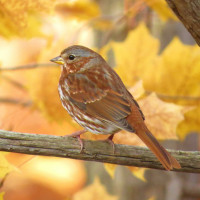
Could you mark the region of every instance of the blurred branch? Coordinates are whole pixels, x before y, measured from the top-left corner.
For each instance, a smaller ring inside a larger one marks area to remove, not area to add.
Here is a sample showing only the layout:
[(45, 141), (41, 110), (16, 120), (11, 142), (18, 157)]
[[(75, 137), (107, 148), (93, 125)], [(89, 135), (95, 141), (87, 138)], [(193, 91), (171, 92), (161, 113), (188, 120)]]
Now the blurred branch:
[[(176, 95), (167, 95), (155, 92), (156, 95), (163, 100), (169, 100), (178, 101), (182, 100), (192, 102), (197, 102), (197, 104), (200, 100), (200, 96), (192, 96)], [(145, 94), (148, 95), (152, 93), (153, 92), (155, 91), (145, 91)]]
[(198, 0), (194, 0), (190, 1), (186, 0), (166, 0), (166, 1), (176, 15), (184, 25), (191, 34), (199, 46), (200, 46), (200, 17), (199, 13), (200, 9), (200, 1)]
[[(100, 44), (101, 46), (99, 47), (102, 47), (108, 42), (116, 28), (116, 27), (120, 27), (118, 26), (124, 22), (122, 21), (126, 21), (127, 23), (127, 17), (133, 16), (132, 17), (137, 15), (139, 13), (144, 9), (144, 5), (145, 5), (143, 1), (137, 1), (130, 7), (127, 6), (127, 7), (125, 11), (122, 15), (117, 18), (116, 19), (113, 24), (111, 29), (107, 31), (106, 31)], [(126, 3), (128, 4), (127, 1)]]
[(10, 67), (0, 68), (0, 71), (10, 71), (17, 70), (28, 69), (32, 69), (42, 67), (53, 67), (51, 66), (55, 67), (59, 67), (58, 66), (57, 64), (49, 63), (38, 63), (34, 64), (30, 64), (18, 66)]
[(25, 106), (29, 106), (33, 103), (30, 101), (23, 101), (16, 99), (8, 98), (0, 97), (0, 103), (16, 104), (19, 105), (24, 106), (27, 107)]
[(13, 78), (6, 76), (1, 74), (1, 78), (5, 80), (9, 83), (16, 87), (17, 88), (21, 90), (26, 91), (26, 87), (18, 81), (13, 79)]
[[(80, 146), (79, 141), (75, 138), (69, 137), (55, 136), (35, 134), (25, 134), (13, 132), (8, 131), (0, 130), (0, 151), (14, 152), (35, 155), (52, 156), (69, 158), (76, 159), (109, 163), (117, 164), (122, 165), (142, 167), (148, 168), (159, 169), (163, 169), (162, 165), (148, 149), (144, 147), (140, 147), (124, 145), (115, 144), (115, 152), (113, 155), (113, 150), (111, 145), (104, 141), (95, 141), (83, 140), (84, 144), (84, 148), (82, 153), (80, 153)], [(181, 164), (182, 168), (178, 170), (176, 169), (173, 171), (185, 172), (200, 173), (200, 152), (190, 151), (192, 152), (182, 151), (170, 151), (178, 160)]]

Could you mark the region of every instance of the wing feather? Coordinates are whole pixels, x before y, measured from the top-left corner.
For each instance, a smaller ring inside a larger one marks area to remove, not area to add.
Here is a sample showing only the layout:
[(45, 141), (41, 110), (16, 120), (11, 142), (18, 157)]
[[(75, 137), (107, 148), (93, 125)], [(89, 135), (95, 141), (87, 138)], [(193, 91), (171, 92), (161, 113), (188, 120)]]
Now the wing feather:
[[(96, 117), (104, 121), (108, 122), (121, 129), (124, 129), (131, 132), (135, 132), (134, 131), (133, 127), (131, 127), (126, 118), (131, 112), (130, 104), (128, 100), (124, 96), (117, 87), (112, 89), (109, 84), (105, 80), (101, 80), (101, 87), (97, 86), (94, 81), (91, 80), (87, 75), (81, 74), (76, 74), (73, 78), (73, 80), (68, 81), (69, 95), (73, 103), (81, 109), (88, 114)], [(98, 80), (99, 85), (100, 80)], [(92, 78), (94, 79), (94, 75)]]
[[(134, 130), (128, 123), (126, 119), (127, 116), (131, 113), (130, 106), (126, 104), (128, 103), (122, 99), (124, 98), (122, 96), (120, 100), (119, 96), (117, 96), (115, 100), (111, 101), (110, 100), (110, 93), (107, 94), (107, 95), (100, 100), (95, 102), (86, 104), (86, 111), (87, 113), (102, 119), (108, 121), (114, 125), (122, 129), (124, 129), (131, 132), (134, 132)], [(125, 103), (123, 104), (122, 102), (124, 101)], [(113, 95), (112, 98), (113, 100)]]

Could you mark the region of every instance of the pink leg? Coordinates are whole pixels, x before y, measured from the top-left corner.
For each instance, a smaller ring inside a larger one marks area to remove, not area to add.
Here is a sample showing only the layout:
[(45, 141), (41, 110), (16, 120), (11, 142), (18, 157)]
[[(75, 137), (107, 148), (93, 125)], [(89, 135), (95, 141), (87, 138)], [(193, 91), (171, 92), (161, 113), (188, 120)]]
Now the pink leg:
[(115, 145), (113, 141), (112, 141), (115, 133), (113, 134), (111, 134), (105, 141), (109, 142), (112, 146), (113, 151), (113, 155), (115, 152), (115, 146), (113, 145)]
[(80, 153), (82, 152), (84, 144), (83, 146), (83, 142), (81, 138), (80, 139), (80, 135), (88, 131), (84, 129), (83, 130), (77, 131), (69, 135), (65, 135), (64, 137), (73, 137), (77, 138), (80, 144), (81, 149), (80, 147), (81, 150)]

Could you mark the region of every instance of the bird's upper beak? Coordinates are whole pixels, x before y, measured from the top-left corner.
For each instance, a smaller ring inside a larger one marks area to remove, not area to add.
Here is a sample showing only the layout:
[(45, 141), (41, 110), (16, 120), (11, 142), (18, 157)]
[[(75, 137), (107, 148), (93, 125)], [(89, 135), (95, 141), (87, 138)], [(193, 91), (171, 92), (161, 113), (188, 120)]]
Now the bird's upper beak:
[(62, 57), (58, 56), (50, 60), (52, 62), (63, 65), (64, 63), (64, 61)]

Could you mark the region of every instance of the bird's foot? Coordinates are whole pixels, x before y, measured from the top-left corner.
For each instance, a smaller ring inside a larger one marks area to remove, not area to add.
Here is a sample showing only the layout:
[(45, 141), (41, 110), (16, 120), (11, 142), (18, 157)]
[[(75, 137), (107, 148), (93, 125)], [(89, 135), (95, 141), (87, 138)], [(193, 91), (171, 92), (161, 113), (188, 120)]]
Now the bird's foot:
[(115, 145), (113, 141), (114, 134), (111, 134), (108, 138), (103, 141), (105, 141), (111, 144), (113, 152), (114, 155), (115, 153)]
[(84, 129), (84, 130), (77, 131), (69, 135), (65, 135), (64, 137), (72, 137), (77, 138), (80, 144), (80, 154), (83, 150), (83, 146), (84, 147), (83, 141), (80, 137), (80, 135), (88, 131)]

